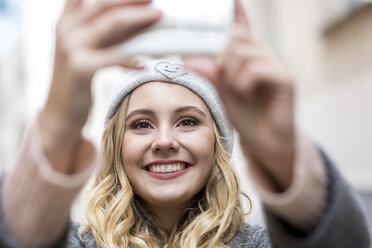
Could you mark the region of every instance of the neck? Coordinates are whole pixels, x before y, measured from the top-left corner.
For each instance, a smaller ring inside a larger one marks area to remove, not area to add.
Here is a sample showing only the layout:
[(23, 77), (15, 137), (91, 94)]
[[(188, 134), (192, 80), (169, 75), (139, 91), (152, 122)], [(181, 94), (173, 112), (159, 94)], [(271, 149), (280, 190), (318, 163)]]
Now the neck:
[(157, 217), (154, 221), (162, 228), (163, 228), (167, 231), (171, 231), (174, 226), (184, 214), (186, 209), (192, 206), (192, 200), (188, 201), (181, 204), (164, 204), (154, 205), (149, 203), (145, 203), (145, 207), (146, 209)]

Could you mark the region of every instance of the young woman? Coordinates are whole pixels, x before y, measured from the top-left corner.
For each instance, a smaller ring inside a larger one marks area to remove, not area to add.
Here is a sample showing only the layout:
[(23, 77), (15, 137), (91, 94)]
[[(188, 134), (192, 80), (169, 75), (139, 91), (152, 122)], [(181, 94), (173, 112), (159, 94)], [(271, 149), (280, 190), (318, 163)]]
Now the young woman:
[[(4, 247), (268, 247), (369, 247), (369, 238), (364, 218), (352, 192), (326, 156), (309, 141), (297, 133), (293, 118), (293, 89), (291, 78), (283, 65), (268, 49), (252, 40), (246, 18), (238, 1), (236, 1), (236, 23), (229, 42), (219, 61), (212, 58), (188, 58), (186, 67), (181, 62), (168, 60), (154, 61), (141, 68), (131, 64), (126, 57), (111, 50), (112, 46), (127, 39), (160, 19), (160, 13), (148, 7), (148, 1), (132, 0), (98, 1), (86, 6), (78, 0), (68, 0), (61, 20), (58, 25), (54, 75), (48, 101), (27, 133), (14, 167), (4, 175), (1, 190), (1, 228), (0, 241)], [(124, 78), (108, 110), (103, 138), (104, 164), (87, 195), (87, 207), (84, 224), (69, 224), (69, 214), (72, 200), (89, 177), (94, 166), (95, 150), (91, 143), (82, 137), (82, 128), (86, 121), (91, 103), (91, 79), (97, 69), (111, 64), (136, 68)], [(240, 135), (242, 149), (249, 162), (249, 169), (265, 208), (268, 232), (263, 228), (244, 224), (244, 215), (240, 201), (240, 189), (230, 163), (233, 139), (229, 120)]]

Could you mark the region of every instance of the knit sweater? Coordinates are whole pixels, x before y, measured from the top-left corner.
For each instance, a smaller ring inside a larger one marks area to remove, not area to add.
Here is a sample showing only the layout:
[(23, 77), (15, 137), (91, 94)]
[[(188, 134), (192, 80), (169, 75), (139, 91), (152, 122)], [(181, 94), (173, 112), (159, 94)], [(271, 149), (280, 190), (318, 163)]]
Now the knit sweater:
[[(229, 246), (234, 248), (243, 247), (241, 248), (266, 247), (270, 247), (270, 244), (267, 232), (265, 228), (258, 226), (252, 226), (248, 224), (244, 224), (243, 228), (237, 232), (232, 240), (230, 241)], [(67, 248), (96, 248), (95, 242), (92, 236), (87, 232), (83, 232), (81, 236), (82, 239), (79, 237), (78, 232), (80, 225), (76, 223), (72, 223), (70, 227), (70, 231), (69, 231)]]

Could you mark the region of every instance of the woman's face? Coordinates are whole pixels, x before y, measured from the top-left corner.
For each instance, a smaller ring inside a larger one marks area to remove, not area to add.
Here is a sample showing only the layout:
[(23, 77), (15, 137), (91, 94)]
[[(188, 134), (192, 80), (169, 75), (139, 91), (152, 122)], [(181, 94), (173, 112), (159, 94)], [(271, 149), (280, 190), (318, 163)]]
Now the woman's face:
[(137, 194), (148, 204), (155, 206), (167, 206), (187, 204), (205, 185), (213, 167), (215, 138), (214, 133), (214, 122), (209, 110), (201, 98), (188, 89), (180, 85), (161, 82), (151, 82), (138, 87), (132, 94), (129, 103), (125, 125), (126, 129), (123, 140), (122, 156), (125, 170), (132, 186)]

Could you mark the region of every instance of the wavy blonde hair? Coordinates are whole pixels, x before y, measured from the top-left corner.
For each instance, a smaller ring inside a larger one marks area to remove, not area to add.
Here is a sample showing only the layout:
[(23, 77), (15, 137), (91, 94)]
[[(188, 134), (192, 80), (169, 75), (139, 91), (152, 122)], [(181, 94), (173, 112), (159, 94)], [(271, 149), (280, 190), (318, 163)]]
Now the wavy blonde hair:
[(244, 222), (244, 214), (240, 198), (240, 192), (237, 178), (230, 163), (230, 156), (224, 147), (222, 139), (218, 133), (216, 125), (214, 127), (216, 139), (215, 148), (215, 164), (205, 187), (196, 195), (193, 206), (186, 210), (183, 216), (171, 231), (162, 230), (153, 220), (153, 216), (142, 207), (141, 200), (134, 192), (125, 173), (121, 156), (122, 142), (125, 130), (125, 122), (130, 96), (129, 94), (124, 100), (116, 113), (107, 124), (103, 134), (102, 143), (105, 154), (104, 168), (97, 176), (94, 183), (87, 193), (87, 197), (85, 217), (85, 223), (79, 231), (85, 230), (92, 234), (98, 247), (149, 247), (186, 248), (225, 247)]

